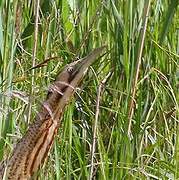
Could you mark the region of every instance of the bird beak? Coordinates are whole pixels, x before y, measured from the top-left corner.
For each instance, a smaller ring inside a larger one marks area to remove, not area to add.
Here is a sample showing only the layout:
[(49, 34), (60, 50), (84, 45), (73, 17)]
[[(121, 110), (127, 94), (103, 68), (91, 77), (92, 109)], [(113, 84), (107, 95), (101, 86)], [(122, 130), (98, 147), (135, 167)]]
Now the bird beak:
[(76, 63), (75, 68), (75, 69), (72, 76), (74, 77), (78, 74), (84, 74), (89, 66), (91, 65), (102, 52), (106, 47), (107, 46), (103, 46), (98, 48), (97, 48), (93, 50), (90, 54), (83, 58), (79, 60), (80, 61)]

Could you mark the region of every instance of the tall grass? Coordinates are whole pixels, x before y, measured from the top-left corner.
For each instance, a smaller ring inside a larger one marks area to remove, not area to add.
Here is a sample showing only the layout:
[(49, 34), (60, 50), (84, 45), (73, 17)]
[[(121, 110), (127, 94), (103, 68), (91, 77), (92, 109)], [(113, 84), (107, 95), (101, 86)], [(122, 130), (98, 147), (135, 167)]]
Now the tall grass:
[[(90, 69), (72, 101), (66, 109), (60, 129), (48, 159), (43, 167), (37, 175), (41, 179), (147, 179), (179, 179), (179, 129), (178, 125), (179, 115), (179, 37), (179, 16), (178, 1), (174, 0), (170, 2), (166, 0), (160, 1), (124, 0), (108, 0), (98, 1), (66, 0), (57, 1), (41, 0), (39, 6), (39, 18), (34, 10), (37, 6), (35, 1), (1, 0), (0, 5), (0, 127), (0, 160), (9, 156), (14, 145), (24, 134), (46, 95), (48, 87), (62, 67), (77, 57), (82, 57), (92, 49), (106, 44), (109, 48), (105, 55), (94, 63)], [(32, 66), (42, 63), (41, 67), (31, 70)], [(148, 7), (149, 14), (145, 13)], [(34, 24), (38, 18), (38, 23)], [(48, 62), (43, 64), (44, 60)]]

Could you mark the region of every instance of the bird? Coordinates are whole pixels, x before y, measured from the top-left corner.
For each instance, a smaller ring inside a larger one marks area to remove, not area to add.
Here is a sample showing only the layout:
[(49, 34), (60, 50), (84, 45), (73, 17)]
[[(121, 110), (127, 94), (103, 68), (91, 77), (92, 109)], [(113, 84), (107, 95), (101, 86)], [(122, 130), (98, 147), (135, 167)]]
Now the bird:
[(50, 86), (48, 91), (47, 98), (43, 102), (40, 109), (37, 113), (34, 120), (23, 137), (19, 141), (15, 146), (10, 157), (3, 162), (0, 166), (0, 179), (6, 178), (8, 180), (27, 180), (31, 178), (43, 165), (48, 156), (50, 150), (53, 145), (54, 139), (60, 126), (64, 111), (65, 108), (69, 102), (75, 91), (85, 74), (88, 68), (100, 55), (104, 50), (107, 46), (103, 46), (92, 50), (88, 55), (65, 66), (61, 72), (57, 75), (56, 79)]

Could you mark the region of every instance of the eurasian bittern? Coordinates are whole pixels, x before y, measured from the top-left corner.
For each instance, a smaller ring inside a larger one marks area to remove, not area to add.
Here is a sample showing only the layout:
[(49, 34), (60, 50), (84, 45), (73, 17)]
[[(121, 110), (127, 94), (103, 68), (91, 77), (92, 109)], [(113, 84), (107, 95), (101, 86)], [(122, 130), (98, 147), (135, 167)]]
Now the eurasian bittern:
[(34, 121), (30, 126), (27, 131), (27, 132), (17, 144), (13, 151), (12, 155), (0, 168), (0, 180), (4, 177), (9, 180), (11, 179), (16, 180), (22, 180), (29, 179), (39, 168), (43, 163), (45, 159), (48, 155), (48, 153), (52, 145), (60, 123), (64, 109), (73, 94), (75, 89), (79, 84), (83, 76), (87, 69), (100, 54), (103, 51), (104, 47), (99, 47), (101, 48), (94, 49), (89, 55), (66, 66), (63, 70), (57, 77), (53, 85), (49, 88), (49, 92), (46, 99), (43, 103), (41, 109), (37, 115)]

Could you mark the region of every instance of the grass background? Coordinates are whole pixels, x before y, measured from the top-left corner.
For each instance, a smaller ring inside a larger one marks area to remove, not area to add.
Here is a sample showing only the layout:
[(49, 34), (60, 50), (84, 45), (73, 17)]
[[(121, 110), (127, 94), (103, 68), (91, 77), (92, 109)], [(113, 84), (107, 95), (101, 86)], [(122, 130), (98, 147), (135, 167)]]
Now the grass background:
[[(0, 5), (0, 136), (0, 160), (9, 156), (15, 143), (23, 136), (46, 95), (48, 87), (62, 67), (72, 61), (75, 56), (82, 57), (90, 52), (93, 48), (105, 45), (109, 48), (104, 56), (95, 62), (86, 75), (83, 82), (71, 102), (66, 109), (61, 126), (48, 160), (38, 174), (39, 179), (144, 179), (179, 179), (179, 129), (178, 125), (179, 115), (178, 105), (179, 99), (179, 13), (178, 0), (164, 0), (160, 1), (148, 0), (102, 0), (43, 0), (39, 1), (1, 0)], [(32, 70), (32, 66), (47, 61), (43, 66)]]

